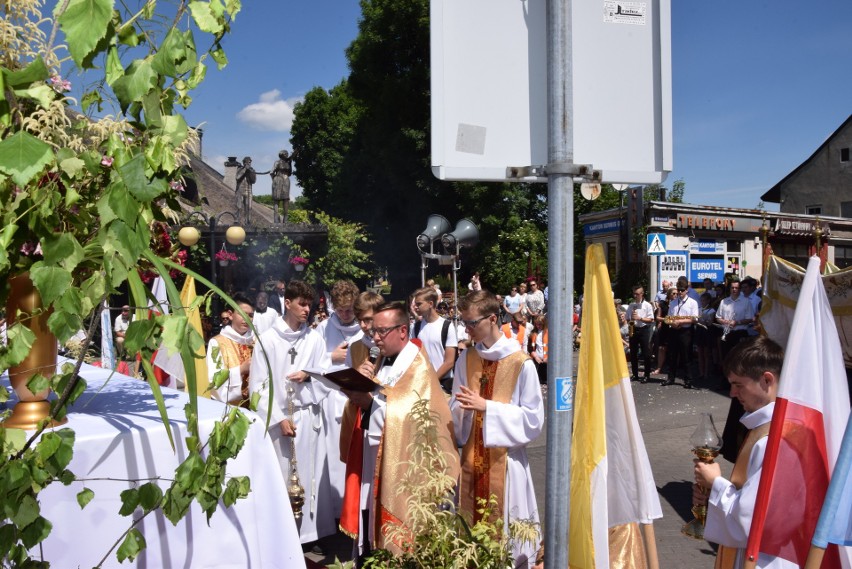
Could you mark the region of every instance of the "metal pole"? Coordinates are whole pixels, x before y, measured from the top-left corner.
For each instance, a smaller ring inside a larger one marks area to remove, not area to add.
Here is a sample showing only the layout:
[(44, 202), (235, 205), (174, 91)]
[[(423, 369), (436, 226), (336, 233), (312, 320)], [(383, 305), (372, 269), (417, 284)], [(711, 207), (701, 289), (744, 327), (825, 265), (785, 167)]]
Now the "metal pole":
[[(210, 240), (211, 277), (211, 283), (218, 286), (217, 280), (215, 251), (215, 239), (216, 217), (212, 214), (209, 218)], [(210, 319), (214, 322), (217, 321), (220, 315), (218, 295), (214, 295), (212, 305), (213, 313)]]
[[(573, 179), (571, 175), (551, 173), (558, 168), (548, 168), (548, 254), (550, 297), (549, 328), (557, 331), (549, 347), (548, 368), (548, 400), (546, 457), (546, 484), (548, 500), (544, 524), (546, 569), (565, 569), (568, 565), (569, 510), (571, 443), (573, 416), (573, 388), (568, 403), (560, 397), (567, 382), (572, 382), (573, 354), (572, 338), (573, 286), (574, 231), (573, 222)], [(548, 166), (573, 162), (573, 141), (571, 137), (573, 113), (572, 86), (571, 0), (547, 0), (548, 146)]]

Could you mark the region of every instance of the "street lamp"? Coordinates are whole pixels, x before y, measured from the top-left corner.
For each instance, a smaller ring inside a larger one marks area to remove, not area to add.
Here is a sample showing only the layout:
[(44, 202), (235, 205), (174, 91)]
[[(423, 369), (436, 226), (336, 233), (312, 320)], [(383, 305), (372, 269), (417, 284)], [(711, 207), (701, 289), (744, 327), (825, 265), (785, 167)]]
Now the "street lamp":
[[(210, 239), (210, 260), (211, 282), (217, 286), (216, 261), (215, 257), (216, 251), (216, 227), (223, 216), (230, 216), (234, 222), (225, 230), (225, 240), (236, 247), (245, 241), (246, 234), (244, 228), (238, 225), (238, 219), (234, 213), (227, 211), (207, 217), (201, 212), (195, 211), (188, 216), (187, 222), (196, 217), (208, 223)], [(201, 237), (200, 231), (195, 226), (184, 226), (178, 233), (178, 239), (182, 245), (190, 247), (196, 244)], [(218, 299), (214, 295), (213, 302), (213, 311), (214, 317), (218, 317), (219, 307)]]

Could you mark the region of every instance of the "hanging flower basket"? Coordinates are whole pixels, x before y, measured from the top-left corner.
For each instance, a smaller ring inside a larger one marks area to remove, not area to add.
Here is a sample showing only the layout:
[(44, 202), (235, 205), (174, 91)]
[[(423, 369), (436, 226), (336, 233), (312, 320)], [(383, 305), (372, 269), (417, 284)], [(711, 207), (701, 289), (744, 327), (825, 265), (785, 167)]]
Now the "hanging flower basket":
[(293, 265), (294, 269), (298, 272), (303, 272), (307, 264), (309, 264), (310, 260), (301, 256), (291, 257), (289, 262)]
[(236, 254), (229, 252), (223, 244), (222, 249), (215, 255), (215, 259), (218, 260), (220, 266), (228, 266), (229, 262), (238, 260)]

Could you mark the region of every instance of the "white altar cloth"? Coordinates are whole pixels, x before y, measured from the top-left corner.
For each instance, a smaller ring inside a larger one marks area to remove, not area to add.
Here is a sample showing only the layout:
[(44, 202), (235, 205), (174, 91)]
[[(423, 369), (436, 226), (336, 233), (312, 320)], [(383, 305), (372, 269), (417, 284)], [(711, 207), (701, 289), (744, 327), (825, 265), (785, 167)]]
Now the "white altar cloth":
[[(204, 514), (194, 502), (188, 515), (175, 526), (160, 513), (152, 513), (137, 526), (147, 542), (147, 547), (133, 563), (118, 564), (114, 549), (103, 567), (237, 569), (289, 569), (306, 567), (285, 485), (273, 448), (260, 417), (247, 411), (253, 420), (245, 444), (238, 457), (227, 464), (227, 476), (248, 475), (251, 482), (251, 495), (227, 509), (221, 504), (208, 523)], [(79, 478), (106, 478), (129, 479), (160, 477), (172, 479), (176, 466), (187, 456), (183, 441), (188, 433), (183, 409), (189, 397), (182, 392), (164, 387), (163, 393), (177, 450), (173, 452), (148, 384), (116, 373), (104, 387), (109, 371), (85, 365), (80, 373), (88, 383), (87, 391), (75, 402), (66, 425), (76, 432), (74, 456), (68, 468)], [(43, 545), (44, 559), (61, 568), (92, 567), (98, 563), (110, 547), (142, 512), (140, 508), (131, 516), (119, 516), (120, 492), (132, 486), (127, 482), (92, 480), (64, 486), (57, 481), (40, 495), (42, 515), (53, 523), (52, 532)], [(198, 398), (199, 424), (202, 440), (206, 441), (215, 420), (221, 416), (225, 407), (221, 402)], [(94, 491), (96, 497), (81, 511), (75, 496), (85, 486)], [(171, 482), (164, 481), (160, 485), (164, 492)]]

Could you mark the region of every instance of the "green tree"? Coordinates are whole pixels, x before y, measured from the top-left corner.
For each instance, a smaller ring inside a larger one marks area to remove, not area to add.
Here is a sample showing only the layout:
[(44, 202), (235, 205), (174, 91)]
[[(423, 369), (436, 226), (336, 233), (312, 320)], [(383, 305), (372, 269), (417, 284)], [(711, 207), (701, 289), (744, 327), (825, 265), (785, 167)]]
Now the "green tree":
[(339, 201), (341, 192), (335, 192), (335, 185), (339, 182), (345, 159), (349, 152), (362, 109), (349, 94), (348, 82), (343, 81), (329, 92), (318, 86), (310, 90), (295, 108), (295, 118), (291, 130), (291, 143), (296, 150), (294, 158), (304, 198), (311, 204), (319, 204), (337, 216), (346, 210)]
[(363, 225), (355, 222), (348, 222), (331, 216), (321, 211), (310, 212), (305, 210), (298, 210), (293, 212), (291, 219), (297, 222), (307, 223), (312, 216), (319, 223), (326, 226), (328, 230), (328, 248), (325, 255), (313, 260), (306, 272), (306, 281), (313, 283), (320, 281), (331, 283), (343, 279), (362, 280), (372, 274), (373, 265), (370, 252), (363, 250), (371, 245), (371, 241)]

